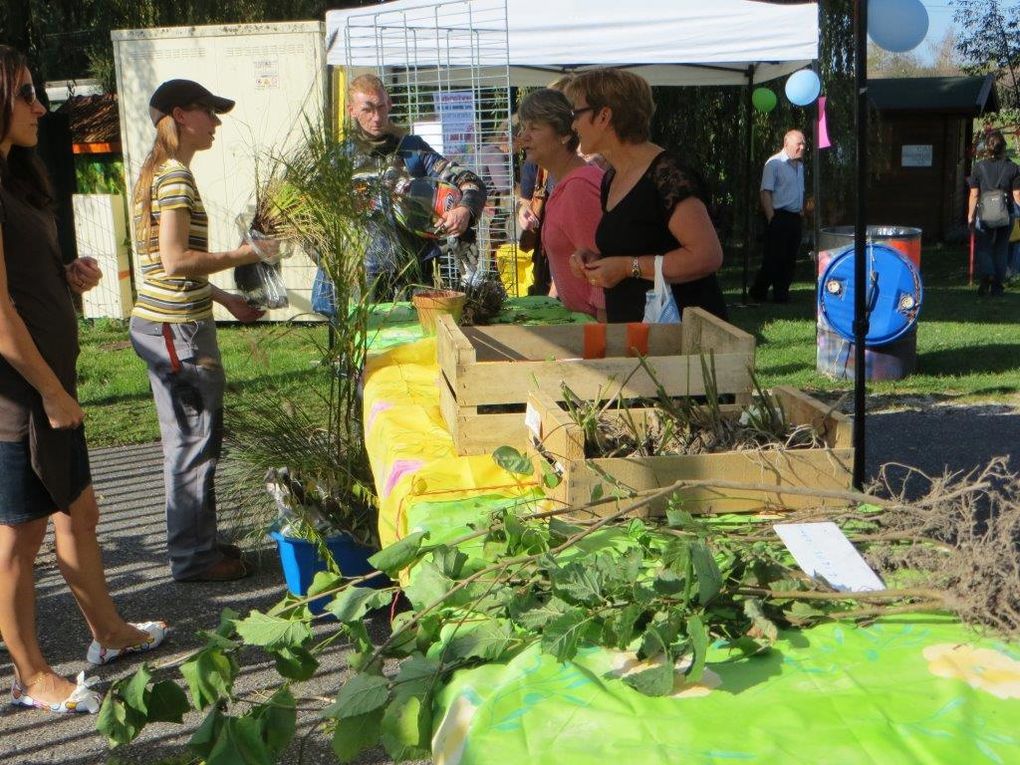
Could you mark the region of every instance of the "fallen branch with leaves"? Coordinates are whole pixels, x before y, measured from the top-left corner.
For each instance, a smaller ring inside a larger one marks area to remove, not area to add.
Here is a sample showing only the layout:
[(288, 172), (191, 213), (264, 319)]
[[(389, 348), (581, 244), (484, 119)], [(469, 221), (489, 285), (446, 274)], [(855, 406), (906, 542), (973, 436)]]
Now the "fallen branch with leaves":
[[(104, 703), (98, 727), (114, 744), (132, 740), (148, 721), (179, 718), (187, 706), (211, 710), (192, 740), (192, 748), (211, 765), (223, 762), (229, 742), (240, 740), (271, 762), (293, 735), (296, 704), (289, 686), (315, 674), (323, 648), (341, 640), (352, 645), (347, 659), (352, 675), (320, 712), (339, 761), (352, 761), (363, 749), (381, 743), (396, 761), (428, 756), (435, 695), (457, 669), (508, 660), (533, 645), (565, 662), (590, 645), (633, 651), (647, 669), (618, 678), (645, 695), (669, 694), (678, 666), (693, 683), (703, 672), (709, 645), (721, 641), (736, 660), (768, 651), (782, 629), (833, 620), (867, 621), (902, 612), (945, 611), (972, 625), (1008, 636), (1020, 635), (1020, 482), (1001, 459), (972, 474), (930, 480), (928, 494), (910, 502), (885, 481), (865, 492), (824, 492), (846, 504), (787, 512), (766, 509), (756, 514), (700, 514), (674, 500), (663, 518), (633, 518), (635, 511), (692, 483), (684, 482), (636, 496), (611, 515), (596, 517), (594, 507), (552, 509), (512, 503), (498, 510), (471, 533), (447, 543), (430, 544), (427, 533), (415, 532), (375, 555), (371, 563), (395, 579), (410, 567), (409, 583), (401, 589), (413, 608), (394, 616), (389, 636), (379, 645), (371, 641), (364, 621), (370, 612), (390, 605), (399, 588), (373, 589), (326, 572), (317, 576), (306, 599), (287, 598), (267, 613), (226, 614), (205, 645), (179, 667), (191, 699), (148, 666), (112, 687)], [(773, 523), (835, 521), (890, 588), (866, 593), (840, 592), (801, 573), (773, 531)], [(275, 660), (281, 683), (261, 698), (234, 705), (233, 684), (239, 670), (236, 657), (242, 646), (258, 646)], [(323, 595), (331, 598), (326, 610), (337, 626), (324, 637), (313, 635), (308, 602)], [(749, 487), (724, 481), (707, 481), (721, 492)]]

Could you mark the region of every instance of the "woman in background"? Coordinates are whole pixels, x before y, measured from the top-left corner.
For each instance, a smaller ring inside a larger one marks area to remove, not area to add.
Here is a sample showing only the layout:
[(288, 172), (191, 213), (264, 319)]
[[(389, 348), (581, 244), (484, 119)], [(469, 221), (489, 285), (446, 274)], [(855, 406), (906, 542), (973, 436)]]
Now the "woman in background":
[(167, 633), (163, 622), (127, 623), (119, 615), (109, 595), (96, 534), (99, 512), (91, 478), (83, 424), (84, 414), (76, 398), (77, 319), (70, 291), (80, 294), (95, 286), (102, 275), (92, 259), (80, 258), (65, 267), (61, 261), (49, 182), (34, 150), (38, 140), (38, 123), (46, 111), (38, 99), (24, 56), (8, 46), (0, 45), (0, 628), (15, 670), (10, 703), (58, 712), (98, 712), (101, 699), (81, 672), (75, 684), (55, 673), (41, 653), (36, 632), (36, 608), (33, 567), (51, 516), (54, 522), (57, 563), (94, 636), (85, 659), (100, 665), (127, 653), (156, 648)]
[(572, 118), (570, 104), (561, 92), (547, 88), (530, 93), (520, 105), (519, 115), (522, 126), (521, 142), (529, 161), (536, 162), (553, 180), (554, 188), (545, 205), (541, 235), (542, 248), (547, 257), (556, 295), (568, 309), (589, 314), (605, 321), (605, 301), (602, 289), (571, 271), (569, 261), (575, 251), (596, 252), (595, 233), (601, 214), (599, 191), (603, 173), (599, 167), (587, 164), (577, 153), (578, 137), (571, 127)]
[(655, 256), (663, 255), (663, 273), (681, 313), (685, 307), (700, 307), (723, 319), (728, 314), (716, 274), (722, 263), (722, 248), (704, 202), (704, 193), (673, 155), (649, 140), (654, 104), (648, 82), (626, 71), (608, 68), (580, 72), (565, 85), (565, 93), (572, 106), (573, 127), (580, 139), (580, 151), (586, 154), (600, 153), (610, 166), (603, 179), (601, 189), (602, 217), (595, 236), (598, 254), (578, 252), (570, 258), (574, 273), (605, 289), (607, 318), (611, 322), (641, 322), (644, 314), (645, 294), (653, 286)]
[(969, 179), (970, 191), (968, 203), (968, 223), (974, 231), (976, 264), (979, 278), (978, 296), (999, 296), (1004, 293), (1008, 267), (1012, 218), (1003, 226), (991, 227), (982, 223), (978, 204), (981, 194), (999, 191), (1006, 195), (1007, 206), (1012, 212), (1013, 202), (1020, 204), (1020, 168), (1006, 156), (1006, 141), (1001, 131), (992, 131), (985, 142), (986, 158), (976, 164)]

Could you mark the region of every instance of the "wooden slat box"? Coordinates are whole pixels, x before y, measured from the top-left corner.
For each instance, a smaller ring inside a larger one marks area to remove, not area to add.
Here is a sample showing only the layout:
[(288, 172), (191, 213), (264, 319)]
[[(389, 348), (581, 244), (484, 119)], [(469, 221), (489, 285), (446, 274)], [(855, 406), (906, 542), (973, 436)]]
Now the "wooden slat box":
[[(532, 444), (531, 453), (538, 466), (548, 469), (551, 458), (562, 479), (558, 486), (545, 492), (560, 506), (581, 506), (591, 501), (593, 489), (601, 483), (603, 496), (626, 496), (626, 488), (636, 491), (665, 487), (679, 480), (717, 479), (743, 483), (805, 487), (828, 490), (845, 490), (851, 488), (853, 455), (851, 419), (794, 388), (781, 385), (772, 391), (791, 425), (812, 424), (827, 446), (813, 449), (772, 449), (693, 455), (664, 455), (648, 457), (585, 459), (583, 432), (545, 391), (533, 392), (529, 399), (529, 413), (538, 424), (542, 455)], [(792, 508), (826, 503), (817, 497), (775, 492), (694, 487), (682, 490), (691, 510), (746, 512), (770, 506)], [(654, 409), (632, 409), (628, 414), (640, 429), (654, 415)], [(666, 498), (638, 510), (637, 515), (661, 514), (666, 506)], [(615, 501), (599, 505), (595, 512), (605, 516), (620, 509)], [(722, 407), (729, 416), (739, 416), (742, 406)]]
[[(605, 359), (582, 359), (584, 325), (511, 326), (459, 327), (449, 316), (442, 316), (437, 324), (437, 353), (440, 370), (440, 408), (460, 455), (489, 453), (503, 444), (525, 449), (528, 439), (523, 415), (529, 392), (536, 389), (558, 398), (564, 382), (582, 399), (606, 398), (616, 395), (627, 381), (620, 398), (631, 399), (655, 396), (655, 383), (626, 352), (626, 324), (607, 324)], [(647, 360), (661, 386), (672, 396), (705, 394), (701, 356), (713, 355), (717, 390), (722, 394), (735, 394), (738, 401), (749, 401), (755, 342), (753, 336), (700, 309), (686, 309), (682, 324), (650, 324)]]

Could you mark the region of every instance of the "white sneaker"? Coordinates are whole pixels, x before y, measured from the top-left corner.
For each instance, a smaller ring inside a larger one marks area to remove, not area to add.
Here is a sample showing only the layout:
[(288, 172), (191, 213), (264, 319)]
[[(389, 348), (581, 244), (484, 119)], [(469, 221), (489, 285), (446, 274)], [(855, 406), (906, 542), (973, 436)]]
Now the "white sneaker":
[(91, 690), (91, 686), (101, 681), (96, 677), (85, 678), (84, 672), (80, 672), (76, 679), (76, 688), (66, 699), (58, 703), (49, 703), (34, 699), (16, 678), (12, 686), (10, 700), (10, 705), (32, 707), (49, 711), (58, 714), (81, 713), (93, 714), (99, 711), (102, 698), (98, 692)]
[(88, 648), (86, 658), (89, 663), (96, 665), (102, 665), (107, 664), (122, 656), (132, 653), (150, 651), (160, 646), (169, 631), (168, 625), (162, 621), (152, 621), (141, 623), (131, 623), (132, 626), (147, 633), (147, 638), (133, 645), (117, 649), (103, 647), (94, 639)]

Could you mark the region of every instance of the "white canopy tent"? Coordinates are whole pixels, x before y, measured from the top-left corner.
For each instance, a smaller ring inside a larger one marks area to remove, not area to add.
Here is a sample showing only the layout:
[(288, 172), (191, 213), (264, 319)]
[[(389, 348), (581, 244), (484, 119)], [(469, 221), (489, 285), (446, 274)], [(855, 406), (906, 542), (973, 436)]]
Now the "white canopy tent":
[[(633, 69), (654, 85), (747, 85), (784, 76), (815, 61), (818, 48), (818, 9), (815, 3), (777, 5), (756, 0), (643, 0), (636, 4), (612, 0), (506, 0), (507, 45), (512, 84), (541, 86), (560, 73), (587, 67), (612, 66)], [(374, 14), (389, 25), (404, 15), (415, 28), (441, 30), (442, 16), (433, 10), (460, 5), (470, 14), (473, 0), (426, 2), (422, 0), (397, 0), (376, 6), (326, 12), (327, 62), (335, 66), (398, 67), (422, 60), (417, 52), (413, 58), (400, 49), (385, 50), (385, 59), (348, 60), (344, 42), (356, 36), (373, 36), (374, 32), (365, 22)], [(480, 14), (474, 23), (480, 29), (503, 23), (502, 15), (497, 19)]]

